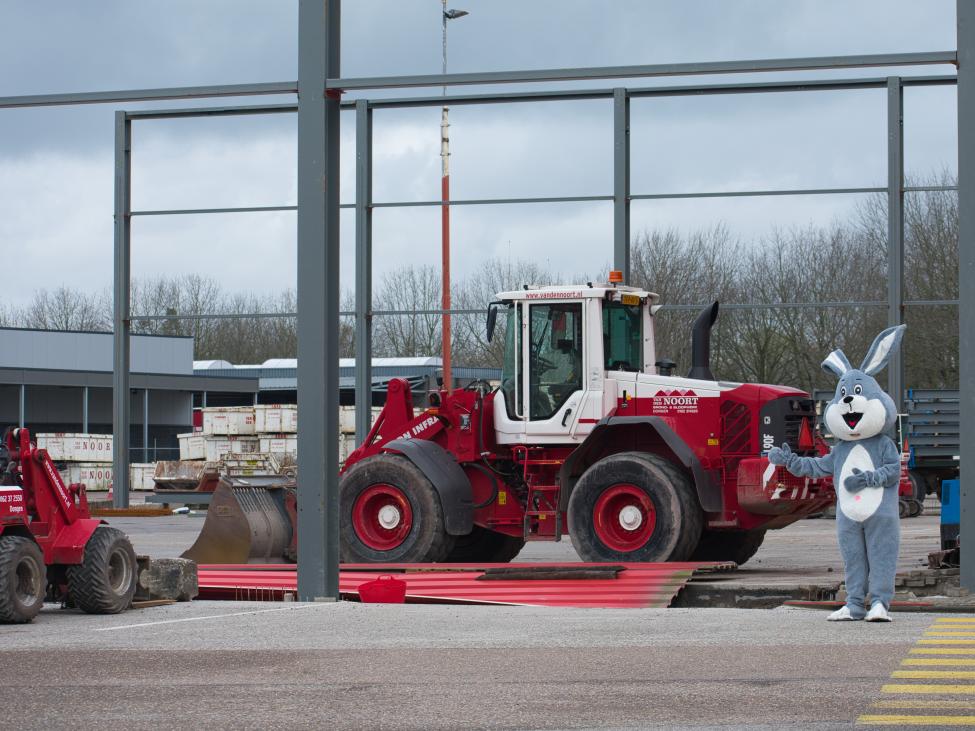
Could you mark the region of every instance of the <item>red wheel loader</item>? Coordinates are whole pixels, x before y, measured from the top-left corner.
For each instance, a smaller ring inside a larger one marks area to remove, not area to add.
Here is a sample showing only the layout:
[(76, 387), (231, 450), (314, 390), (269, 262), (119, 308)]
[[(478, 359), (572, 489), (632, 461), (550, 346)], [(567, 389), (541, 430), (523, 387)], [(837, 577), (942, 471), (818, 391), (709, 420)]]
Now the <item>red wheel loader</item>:
[(124, 533), (90, 517), (84, 485), (65, 484), (46, 451), (35, 446), (27, 429), (7, 428), (0, 446), (0, 623), (28, 623), (38, 614), (46, 597), (58, 601), (65, 601), (90, 613), (118, 613), (129, 607), (136, 588), (137, 576), (136, 554)]
[[(581, 558), (593, 562), (715, 560), (747, 561), (759, 548), (767, 530), (785, 526), (828, 507), (835, 499), (831, 481), (798, 478), (769, 464), (763, 453), (784, 441), (803, 454), (823, 453), (827, 447), (814, 435), (815, 407), (808, 394), (790, 387), (717, 381), (709, 370), (710, 331), (718, 315), (718, 303), (704, 309), (693, 327), (693, 366), (685, 378), (672, 375), (674, 363), (656, 358), (654, 332), (659, 295), (617, 283), (535, 287), (500, 293), (488, 309), (488, 338), (503, 311), (506, 324), (501, 387), (478, 381), (461, 390), (431, 392), (428, 407), (416, 414), (407, 382), (391, 380), (385, 406), (365, 440), (346, 460), (340, 483), (340, 558), (345, 562), (505, 562), (515, 557), (528, 540), (559, 540), (567, 533)], [(260, 531), (263, 515), (241, 520), (241, 511), (226, 512), (239, 517), (239, 533)], [(200, 542), (210, 544), (206, 525)]]

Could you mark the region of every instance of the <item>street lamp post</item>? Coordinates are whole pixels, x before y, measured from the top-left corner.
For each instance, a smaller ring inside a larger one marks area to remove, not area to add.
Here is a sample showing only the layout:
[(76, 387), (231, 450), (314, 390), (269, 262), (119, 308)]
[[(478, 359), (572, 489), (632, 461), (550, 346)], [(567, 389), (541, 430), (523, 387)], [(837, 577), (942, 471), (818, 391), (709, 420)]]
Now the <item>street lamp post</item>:
[[(441, 190), (442, 288), (442, 367), (444, 388), (450, 392), (452, 385), (451, 352), (451, 320), (449, 312), (451, 306), (450, 283), (450, 235), (449, 184), (449, 135), (448, 108), (446, 104), (442, 107), (441, 130), (441, 147), (442, 169)], [(442, 0), (442, 71), (445, 76), (447, 72), (447, 22), (468, 15), (467, 11), (452, 9), (448, 10), (446, 6), (447, 0)], [(443, 95), (446, 96), (446, 86), (443, 86)]]

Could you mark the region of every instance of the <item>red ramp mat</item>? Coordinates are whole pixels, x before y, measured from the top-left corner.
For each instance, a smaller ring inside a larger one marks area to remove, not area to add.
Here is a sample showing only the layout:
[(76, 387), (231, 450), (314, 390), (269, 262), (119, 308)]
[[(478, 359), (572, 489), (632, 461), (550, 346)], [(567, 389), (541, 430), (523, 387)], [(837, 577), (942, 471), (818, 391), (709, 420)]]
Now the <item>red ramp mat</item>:
[[(712, 563), (630, 563), (610, 564), (576, 563), (488, 564), (411, 564), (343, 565), (340, 572), (339, 589), (343, 599), (358, 600), (358, 587), (382, 574), (391, 574), (407, 583), (406, 603), (440, 603), (619, 608), (667, 607), (695, 573), (732, 569), (734, 564)], [(257, 600), (280, 600), (296, 591), (296, 566), (288, 564), (278, 565), (200, 565), (199, 570), (199, 599)], [(513, 572), (529, 577), (537, 575), (547, 578), (505, 578)]]

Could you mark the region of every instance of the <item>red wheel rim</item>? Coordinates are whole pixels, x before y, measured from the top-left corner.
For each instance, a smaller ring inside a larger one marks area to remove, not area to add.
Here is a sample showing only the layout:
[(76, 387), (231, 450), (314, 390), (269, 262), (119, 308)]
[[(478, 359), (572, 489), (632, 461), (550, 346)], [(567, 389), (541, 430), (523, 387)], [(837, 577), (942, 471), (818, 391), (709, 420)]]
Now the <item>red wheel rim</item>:
[(620, 552), (631, 552), (639, 549), (646, 544), (654, 533), (656, 518), (656, 510), (652, 500), (641, 488), (628, 483), (620, 483), (607, 488), (596, 501), (593, 516), (594, 529), (597, 536), (607, 547)]
[(379, 551), (388, 551), (394, 549), (402, 544), (411, 531), (413, 518), (411, 505), (406, 495), (397, 487), (386, 484), (375, 484), (363, 491), (356, 499), (352, 509), (352, 518), (353, 526), (358, 537), (367, 547)]

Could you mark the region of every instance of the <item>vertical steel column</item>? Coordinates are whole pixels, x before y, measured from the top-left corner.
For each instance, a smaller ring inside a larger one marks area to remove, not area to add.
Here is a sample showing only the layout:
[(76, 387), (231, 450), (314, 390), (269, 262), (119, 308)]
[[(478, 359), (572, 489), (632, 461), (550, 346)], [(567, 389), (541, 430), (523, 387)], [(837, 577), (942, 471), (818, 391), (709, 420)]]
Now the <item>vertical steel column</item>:
[(338, 434), (339, 224), (339, 160), (340, 94), (325, 92), (326, 78), (340, 78), (340, 0), (299, 0), (298, 146), (297, 281), (298, 315), (298, 400), (301, 411), (298, 450), (301, 485), (298, 496), (298, 598), (303, 601), (338, 600)]
[(117, 509), (129, 506), (130, 387), (130, 251), (131, 197), (131, 122), (124, 111), (116, 111), (115, 116), (115, 204), (114, 255), (113, 398), (113, 504)]
[(959, 455), (969, 455), (961, 459), (961, 501), (960, 538), (962, 546), (961, 586), (975, 591), (975, 483), (970, 476), (975, 474), (975, 360), (975, 290), (971, 284), (975, 279), (975, 132), (975, 62), (975, 5), (969, 0), (957, 0), (958, 104), (958, 199), (959, 221), (959, 390), (960, 432)]
[(630, 284), (630, 100), (626, 88), (615, 88), (614, 93), (614, 269), (622, 271), (624, 283)]
[[(888, 185), (887, 189), (888, 205), (888, 326), (902, 325), (904, 318), (904, 209), (903, 94), (901, 77), (889, 77), (887, 101), (888, 113)], [(888, 391), (893, 399), (899, 413), (904, 413), (904, 360), (903, 349), (898, 349), (891, 357), (888, 367)]]
[(207, 408), (207, 392), (203, 390), (202, 395), (201, 404), (202, 408)]
[(366, 99), (356, 100), (356, 235), (355, 370), (356, 384), (355, 407), (357, 445), (362, 444), (371, 426), (372, 379), (371, 364), (372, 350), (371, 315), (372, 293), (372, 112)]
[(82, 433), (88, 434), (89, 430), (89, 387), (85, 386), (82, 390)]
[(26, 384), (21, 384), (19, 388), (18, 409), (18, 425), (20, 428), (24, 428), (26, 424)]
[(143, 390), (143, 422), (142, 427), (143, 449), (143, 463), (150, 463), (149, 454), (149, 388)]

